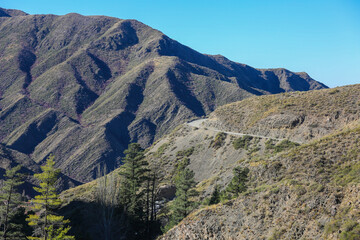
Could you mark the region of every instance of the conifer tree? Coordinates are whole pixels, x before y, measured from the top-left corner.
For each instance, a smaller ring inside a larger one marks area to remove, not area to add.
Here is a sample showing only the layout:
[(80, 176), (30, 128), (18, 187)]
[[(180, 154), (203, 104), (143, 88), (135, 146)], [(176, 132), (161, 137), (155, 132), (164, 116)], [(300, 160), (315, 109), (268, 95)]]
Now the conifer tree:
[(209, 203), (208, 204), (210, 205), (219, 203), (221, 199), (221, 195), (220, 188), (218, 185), (216, 185), (212, 194), (209, 200)]
[(43, 166), (41, 168), (43, 172), (39, 174), (35, 174), (34, 177), (40, 181), (40, 187), (34, 187), (34, 190), (39, 193), (33, 201), (33, 209), (36, 214), (29, 215), (29, 218), (27, 218), (28, 224), (34, 228), (34, 232), (33, 236), (29, 236), (28, 239), (33, 240), (71, 240), (75, 237), (67, 235), (67, 234), (71, 227), (64, 226), (69, 223), (69, 220), (64, 220), (64, 217), (56, 215), (53, 211), (56, 208), (61, 204), (59, 197), (56, 190), (55, 184), (58, 178), (60, 171), (54, 168), (54, 156), (50, 155), (47, 159), (46, 164)]
[(133, 143), (129, 145), (128, 149), (124, 151), (125, 155), (123, 162), (124, 163), (119, 174), (123, 177), (122, 182), (121, 192), (120, 193), (121, 203), (124, 207), (127, 214), (137, 220), (142, 220), (144, 213), (143, 205), (143, 201), (144, 191), (140, 191), (141, 187), (147, 178), (146, 174), (148, 171), (148, 163), (145, 159), (143, 151), (139, 144)]
[(21, 231), (22, 227), (21, 224), (16, 224), (16, 219), (21, 211), (20, 207), (21, 201), (21, 195), (17, 192), (18, 190), (17, 188), (22, 184), (21, 177), (18, 172), (22, 167), (19, 165), (15, 167), (7, 170), (4, 176), (6, 180), (2, 183), (0, 195), (0, 233), (1, 239), (5, 240), (14, 239), (24, 239), (25, 237)]
[(176, 187), (176, 197), (172, 204), (172, 210), (173, 212), (169, 224), (165, 228), (167, 230), (178, 223), (190, 213), (194, 208), (195, 202), (191, 201), (191, 197), (197, 196), (197, 192), (193, 188), (195, 185), (194, 172), (186, 167), (185, 169), (178, 173), (177, 179), (175, 183)]
[(233, 170), (233, 173), (234, 175), (231, 181), (227, 187), (226, 190), (226, 192), (230, 193), (234, 196), (236, 197), (242, 192), (246, 191), (248, 189), (247, 188), (246, 184), (248, 180), (248, 176), (249, 170), (248, 168), (235, 167)]

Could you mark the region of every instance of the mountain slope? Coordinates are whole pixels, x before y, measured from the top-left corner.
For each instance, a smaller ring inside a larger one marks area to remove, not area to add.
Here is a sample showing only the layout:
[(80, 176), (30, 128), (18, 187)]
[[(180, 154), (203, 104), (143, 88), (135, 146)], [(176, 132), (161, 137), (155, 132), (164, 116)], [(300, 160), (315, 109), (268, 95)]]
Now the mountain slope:
[(160, 239), (358, 239), (360, 232), (360, 204), (358, 200), (360, 196), (360, 160), (359, 146), (360, 128), (358, 124), (357, 126), (300, 147), (295, 148), (274, 158), (264, 158), (259, 161), (252, 160), (247, 165), (250, 169), (251, 176), (249, 189), (246, 193), (234, 200), (224, 203), (203, 208), (193, 213)]
[(139, 142), (145, 147), (181, 123), (193, 118), (207, 115), (219, 106), (255, 95), (326, 88), (326, 86), (313, 80), (306, 73), (294, 73), (284, 69), (256, 69), (243, 64), (234, 63), (224, 57), (203, 55), (169, 38), (160, 32), (134, 20), (125, 20), (102, 16), (83, 16), (73, 13), (62, 16), (50, 15), (28, 15), (15, 11), (2, 9), (0, 17), (0, 141), (11, 148), (31, 156), (34, 161), (41, 164), (52, 151), (56, 157), (56, 166), (61, 168), (65, 174), (81, 182), (89, 181), (97, 177), (98, 168), (115, 169), (120, 163), (120, 157), (129, 142)]
[(359, 97), (360, 89), (360, 85), (352, 85), (348, 86), (325, 90), (305, 92), (297, 92), (268, 96), (264, 96), (253, 98), (249, 98), (243, 101), (230, 104), (216, 109), (211, 115), (211, 120), (205, 124), (211, 126), (221, 126), (221, 128), (236, 131), (252, 134), (264, 134), (272, 137), (287, 138), (294, 141), (306, 142), (333, 132), (335, 129), (339, 129), (347, 124), (360, 118), (360, 102)]
[[(348, 236), (357, 236), (360, 232), (360, 204), (358, 200), (360, 196), (360, 154), (359, 150), (360, 128), (360, 106), (358, 102), (360, 94), (360, 84), (332, 89), (327, 89), (306, 92), (286, 93), (275, 95), (254, 97), (220, 107), (201, 124), (183, 124), (154, 143), (146, 152), (147, 160), (158, 168), (164, 175), (161, 179), (158, 195), (159, 200), (171, 201), (175, 196), (173, 174), (177, 164), (188, 157), (188, 167), (195, 172), (196, 188), (200, 194), (196, 201), (203, 202), (214, 190), (217, 185), (223, 190), (231, 180), (233, 168), (238, 166), (250, 169), (247, 192), (230, 201), (210, 206), (202, 205), (179, 224), (164, 235), (160, 239), (352, 239)], [(86, 219), (85, 210), (81, 210), (81, 205), (90, 206), (94, 195), (96, 180), (88, 184), (63, 192), (62, 196), (66, 201), (64, 212), (73, 219), (72, 210), (75, 206), (77, 215), (77, 220)], [(310, 127), (315, 134), (311, 137), (304, 139), (300, 145), (274, 138), (275, 134), (271, 130), (277, 128), (288, 134), (283, 136), (293, 139), (302, 131), (306, 132)], [(239, 134), (246, 133), (244, 123), (254, 119), (263, 123), (263, 131), (255, 133), (259, 136), (250, 138)], [(284, 116), (301, 112), (304, 116), (304, 120), (290, 128), (283, 126), (291, 126), (292, 118), (283, 117), (281, 126), (272, 124), (281, 112)], [(240, 131), (226, 134), (224, 138), (219, 137), (220, 133), (230, 129)], [(166, 203), (158, 214), (167, 217)], [(86, 226), (77, 226), (76, 232), (87, 232)], [(322, 121), (338, 111), (337, 117), (329, 121)], [(305, 99), (318, 104), (310, 108)], [(257, 108), (263, 105), (257, 103), (266, 103), (263, 108)], [(317, 120), (319, 125), (310, 125)], [(253, 107), (246, 103), (253, 102)], [(269, 118), (273, 113), (275, 117)]]

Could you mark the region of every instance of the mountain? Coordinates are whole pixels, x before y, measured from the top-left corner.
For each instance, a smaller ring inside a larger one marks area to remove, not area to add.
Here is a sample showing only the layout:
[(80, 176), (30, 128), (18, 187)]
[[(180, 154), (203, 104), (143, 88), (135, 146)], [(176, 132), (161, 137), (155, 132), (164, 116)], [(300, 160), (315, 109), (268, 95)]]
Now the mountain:
[[(359, 212), (360, 206), (360, 154), (359, 150), (360, 128), (360, 84), (338, 88), (252, 97), (219, 107), (206, 119), (198, 120), (180, 125), (169, 134), (162, 137), (146, 150), (146, 157), (150, 164), (157, 166), (164, 175), (160, 180), (158, 195), (159, 200), (165, 201), (158, 213), (162, 222), (169, 215), (167, 207), (175, 196), (175, 190), (173, 177), (175, 168), (184, 158), (188, 158), (188, 167), (195, 172), (196, 190), (201, 194), (194, 200), (202, 204), (180, 223), (160, 238), (164, 240), (173, 239), (358, 239), (360, 232)], [(65, 213), (72, 221), (81, 222), (88, 218), (86, 207), (91, 206), (97, 180), (61, 193), (66, 202), (63, 208)], [(217, 186), (224, 189), (233, 177), (232, 169), (239, 166), (249, 168), (248, 189), (237, 198), (217, 204), (208, 206), (205, 202)], [(88, 233), (86, 226), (73, 225), (75, 232)], [(301, 115), (302, 121), (293, 121)], [(112, 173), (117, 175), (118, 169)]]
[(73, 13), (62, 16), (50, 15), (29, 15), (17, 10), (0, 9), (0, 142), (8, 148), (29, 156), (37, 165), (41, 165), (51, 152), (56, 156), (56, 167), (61, 168), (63, 173), (76, 181), (87, 182), (97, 177), (99, 168), (111, 171), (121, 164), (122, 152), (130, 142), (139, 142), (144, 147), (150, 146), (155, 140), (168, 133), (178, 125), (192, 119), (207, 115), (218, 107), (228, 103), (259, 95), (326, 88), (326, 86), (312, 79), (305, 73), (296, 73), (283, 69), (256, 69), (246, 65), (233, 62), (220, 55), (212, 56), (199, 53), (183, 45), (146, 25), (135, 20), (126, 20), (103, 16), (84, 16)]
[(22, 11), (14, 9), (8, 9), (0, 8), (0, 17), (7, 17), (20, 16), (24, 16), (28, 15), (28, 14)]

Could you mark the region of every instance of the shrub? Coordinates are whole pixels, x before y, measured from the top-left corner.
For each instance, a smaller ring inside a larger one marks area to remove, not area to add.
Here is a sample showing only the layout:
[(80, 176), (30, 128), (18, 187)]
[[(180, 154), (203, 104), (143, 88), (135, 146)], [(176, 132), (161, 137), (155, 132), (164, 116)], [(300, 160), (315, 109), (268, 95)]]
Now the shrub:
[(237, 139), (233, 142), (233, 145), (236, 150), (241, 149), (239, 148), (245, 149), (247, 150), (249, 146), (250, 142), (253, 138), (252, 136), (246, 135)]
[(193, 153), (195, 148), (193, 147), (191, 147), (191, 148), (180, 151), (179, 150), (176, 154), (176, 157), (180, 158), (185, 157), (190, 157)]
[(280, 142), (274, 146), (275, 153), (277, 153), (293, 147), (299, 146), (299, 144), (294, 142), (292, 142), (288, 140), (284, 140)]
[(219, 132), (215, 137), (215, 139), (211, 141), (210, 146), (211, 147), (215, 149), (219, 149), (224, 144), (226, 137), (226, 133), (222, 132)]

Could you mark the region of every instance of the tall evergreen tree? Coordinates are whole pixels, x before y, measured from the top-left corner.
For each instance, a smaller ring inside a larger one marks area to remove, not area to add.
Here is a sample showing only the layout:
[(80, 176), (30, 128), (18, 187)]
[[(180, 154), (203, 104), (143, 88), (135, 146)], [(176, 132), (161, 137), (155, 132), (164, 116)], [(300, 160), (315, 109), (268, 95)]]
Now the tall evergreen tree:
[(22, 232), (22, 225), (16, 223), (22, 209), (20, 209), (21, 199), (21, 195), (17, 192), (20, 185), (23, 184), (20, 174), (18, 172), (22, 167), (19, 165), (15, 167), (7, 170), (4, 176), (6, 180), (2, 184), (0, 194), (0, 233), (1, 239), (5, 240), (16, 239), (26, 239)]
[(61, 204), (61, 200), (60, 200), (56, 190), (55, 184), (58, 178), (60, 170), (54, 168), (54, 156), (50, 155), (47, 159), (46, 164), (43, 166), (41, 168), (43, 172), (39, 174), (35, 174), (34, 177), (40, 181), (40, 187), (34, 187), (34, 190), (39, 193), (33, 201), (33, 209), (36, 214), (29, 215), (29, 217), (27, 220), (30, 226), (34, 227), (34, 232), (33, 236), (29, 236), (28, 239), (33, 240), (71, 240), (75, 237), (67, 235), (67, 234), (71, 227), (64, 226), (69, 223), (69, 220), (64, 220), (64, 217), (56, 215), (53, 211), (55, 209)]
[(234, 176), (229, 184), (226, 189), (226, 193), (227, 192), (231, 194), (235, 197), (236, 197), (242, 192), (246, 191), (248, 189), (247, 188), (246, 184), (248, 180), (248, 176), (249, 170), (248, 168), (243, 168), (239, 166), (234, 168), (233, 171)]
[(221, 193), (219, 185), (215, 185), (214, 191), (213, 191), (208, 204), (210, 205), (219, 203), (221, 199)]
[(146, 174), (148, 171), (148, 163), (145, 159), (143, 151), (139, 144), (133, 143), (129, 145), (128, 149), (124, 151), (125, 155), (123, 162), (124, 163), (119, 174), (123, 177), (122, 180), (122, 185), (120, 194), (121, 202), (125, 209), (126, 213), (136, 220), (142, 220), (144, 216), (144, 209), (143, 204), (144, 191), (141, 191), (141, 187), (147, 178)]
[(177, 179), (175, 183), (176, 187), (176, 197), (172, 204), (171, 210), (173, 211), (171, 217), (169, 224), (164, 228), (167, 230), (178, 223), (190, 213), (194, 209), (195, 205), (194, 201), (191, 200), (191, 197), (197, 196), (197, 192), (193, 189), (195, 185), (194, 172), (186, 167), (186, 168), (179, 172), (177, 176)]

